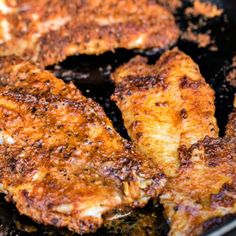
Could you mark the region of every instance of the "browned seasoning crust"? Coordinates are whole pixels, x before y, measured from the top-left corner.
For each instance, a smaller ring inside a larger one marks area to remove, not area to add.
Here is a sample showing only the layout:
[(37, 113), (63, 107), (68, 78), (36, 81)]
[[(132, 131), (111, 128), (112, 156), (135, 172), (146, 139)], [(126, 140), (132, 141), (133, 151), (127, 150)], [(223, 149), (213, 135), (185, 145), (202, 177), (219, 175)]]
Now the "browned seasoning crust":
[(173, 179), (169, 180), (161, 197), (161, 201), (164, 206), (166, 215), (170, 222), (171, 229), (169, 235), (174, 236), (180, 235), (187, 236), (201, 235), (202, 232), (217, 221), (218, 222), (226, 216), (236, 214), (236, 110), (230, 117), (227, 127), (226, 136), (223, 138), (212, 138), (206, 137), (203, 141), (199, 141), (190, 148), (183, 147), (180, 149), (181, 167), (177, 176)]
[(217, 17), (223, 14), (223, 9), (219, 8), (218, 6), (213, 3), (209, 2), (205, 2), (201, 0), (194, 0), (193, 3), (193, 7), (188, 7), (185, 11), (185, 12), (188, 16), (190, 14), (196, 16), (201, 15), (207, 18), (212, 18)]
[(134, 151), (132, 145), (118, 135), (109, 120), (100, 106), (90, 99), (84, 98), (72, 83), (68, 85), (56, 78), (49, 72), (41, 70), (30, 63), (15, 57), (2, 57), (0, 63), (0, 190), (6, 193), (7, 201), (13, 201), (21, 214), (25, 214), (40, 223), (53, 225), (59, 227), (65, 226), (78, 233), (94, 231), (107, 219), (105, 215), (114, 210), (121, 210), (125, 207), (134, 207), (143, 206), (152, 197), (157, 197), (166, 182), (164, 175), (155, 167), (153, 163)]
[[(231, 115), (230, 113), (229, 120), (229, 121), (226, 128), (226, 136), (230, 137), (235, 136), (236, 136), (236, 111), (235, 112), (234, 111)], [(233, 103), (235, 110), (236, 110), (236, 93), (234, 96), (234, 105)]]
[(183, 6), (183, 0), (157, 0), (158, 3), (168, 9), (172, 12), (175, 13), (179, 8)]
[(106, 51), (122, 48), (133, 49), (166, 48), (172, 45), (177, 41), (179, 34), (179, 30), (175, 22), (174, 17), (170, 12), (155, 2), (150, 0), (141, 0), (137, 1), (131, 0), (74, 0), (70, 1), (58, 0), (39, 0), (11, 1), (3, 0), (0, 5), (0, 17), (3, 23), (0, 26), (0, 55), (10, 55), (15, 54), (39, 63), (42, 66), (50, 65), (58, 62), (64, 60), (67, 56), (77, 54), (100, 54)]
[(198, 66), (194, 63), (190, 57), (177, 49), (174, 49), (163, 54), (159, 60), (153, 65), (148, 65), (146, 59), (141, 57), (136, 57), (126, 64), (117, 69), (113, 74), (112, 78), (116, 85), (116, 89), (112, 99), (116, 102), (122, 113), (125, 125), (131, 138), (137, 146), (139, 150), (152, 159), (157, 163), (167, 176), (174, 176), (179, 166), (178, 149), (181, 145), (185, 145), (189, 146), (208, 135), (216, 138), (218, 134), (218, 129), (214, 115), (215, 110), (214, 101), (214, 92), (201, 75)]

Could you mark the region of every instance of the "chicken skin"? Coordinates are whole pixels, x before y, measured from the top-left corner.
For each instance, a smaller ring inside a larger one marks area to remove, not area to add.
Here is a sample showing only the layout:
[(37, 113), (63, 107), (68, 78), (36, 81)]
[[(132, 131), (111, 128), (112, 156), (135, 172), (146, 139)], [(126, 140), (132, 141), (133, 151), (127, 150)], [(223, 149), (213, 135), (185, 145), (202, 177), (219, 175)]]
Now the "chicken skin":
[(177, 40), (179, 36), (179, 30), (175, 22), (174, 16), (167, 10), (154, 1), (146, 0), (135, 1), (131, 0), (73, 0), (69, 1), (59, 0), (24, 0), (16, 1), (0, 0), (0, 56), (13, 55), (17, 55), (37, 62), (42, 67), (60, 62), (68, 56), (76, 54), (100, 54), (109, 51), (113, 51), (117, 48), (136, 49), (157, 49), (166, 48), (174, 44)]
[(180, 165), (178, 150), (182, 145), (190, 146), (197, 141), (202, 139), (206, 136), (217, 137), (218, 133), (218, 129), (214, 115), (215, 111), (214, 100), (214, 92), (201, 75), (198, 67), (190, 57), (177, 49), (173, 49), (164, 53), (158, 61), (153, 65), (149, 65), (145, 58), (138, 56), (119, 68), (113, 73), (112, 78), (116, 87), (114, 94), (112, 98), (116, 103), (121, 111), (125, 126), (129, 135), (137, 147), (147, 158), (151, 157), (154, 161), (169, 178), (175, 176)]
[(153, 163), (140, 154), (134, 151), (133, 146), (121, 137), (114, 129), (111, 123), (100, 106), (90, 99), (85, 98), (73, 84), (67, 84), (56, 78), (51, 73), (42, 70), (30, 63), (16, 57), (0, 57), (0, 190), (6, 194), (6, 200), (14, 202), (20, 213), (28, 216), (40, 223), (53, 225), (59, 227), (66, 227), (78, 233), (93, 232), (105, 221), (113, 217), (116, 212), (122, 211), (128, 208), (144, 206), (149, 199), (158, 196), (166, 182), (166, 178), (157, 168), (153, 169)]

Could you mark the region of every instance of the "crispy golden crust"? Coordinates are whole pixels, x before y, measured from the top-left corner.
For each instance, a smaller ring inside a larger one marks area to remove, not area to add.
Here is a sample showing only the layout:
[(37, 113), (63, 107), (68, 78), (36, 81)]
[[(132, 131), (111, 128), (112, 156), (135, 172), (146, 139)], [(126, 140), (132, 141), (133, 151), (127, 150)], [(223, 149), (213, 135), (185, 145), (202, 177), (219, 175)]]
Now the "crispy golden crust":
[(116, 85), (116, 89), (112, 99), (116, 102), (122, 113), (125, 125), (131, 138), (135, 143), (140, 151), (152, 158), (157, 163), (167, 176), (174, 176), (179, 166), (178, 149), (181, 145), (189, 146), (207, 135), (213, 137), (217, 137), (218, 129), (214, 115), (215, 110), (214, 103), (214, 93), (201, 75), (198, 67), (192, 60), (192, 59), (179, 50), (175, 49), (163, 54), (159, 60), (153, 65), (148, 65), (146, 59), (141, 57), (137, 57), (133, 59), (128, 63), (118, 68), (112, 76), (112, 78)]
[(183, 6), (183, 0), (157, 0), (158, 3), (168, 9), (172, 12), (175, 13), (177, 10), (178, 9)]
[[(236, 111), (232, 113), (229, 117), (229, 121), (226, 128), (226, 136), (230, 137), (235, 136), (236, 138)], [(234, 109), (236, 109), (236, 96), (235, 94), (234, 103)]]
[[(161, 201), (164, 206), (166, 215), (170, 222), (171, 230), (169, 235), (174, 236), (184, 235), (188, 236), (199, 235), (212, 224), (218, 222), (227, 215), (236, 213), (236, 132), (231, 125), (236, 122), (236, 112), (230, 116), (232, 117), (228, 126), (227, 135), (223, 138), (212, 138), (206, 137), (204, 140), (194, 144), (189, 150), (184, 147), (180, 150), (181, 166), (178, 175), (174, 178), (169, 180), (167, 184), (164, 192), (161, 197)], [(234, 133), (233, 137), (229, 134), (233, 134), (233, 129)]]
[(73, 0), (69, 2), (62, 0), (43, 0), (37, 1), (33, 0), (13, 1), (4, 0), (0, 2), (0, 16), (1, 20), (0, 31), (0, 55), (10, 55), (15, 54), (37, 62), (42, 66), (53, 64), (63, 60), (69, 55), (78, 54), (100, 54), (106, 51), (121, 48), (133, 49), (164, 48), (168, 47), (176, 42), (179, 35), (179, 31), (172, 14), (162, 7), (153, 1), (147, 0), (141, 0), (137, 1), (129, 0)]
[(83, 97), (73, 84), (67, 85), (48, 72), (44, 71), (29, 63), (14, 57), (2, 57), (0, 61), (0, 170), (0, 190), (6, 193), (7, 199), (15, 202), (17, 207), (21, 213), (29, 216), (37, 222), (54, 225), (60, 227), (65, 226), (79, 233), (94, 231), (102, 224), (106, 214), (114, 210), (130, 207), (143, 206), (150, 197), (156, 197), (166, 182), (164, 175), (154, 168), (151, 161), (134, 152), (132, 146), (117, 134), (101, 107), (90, 99)]

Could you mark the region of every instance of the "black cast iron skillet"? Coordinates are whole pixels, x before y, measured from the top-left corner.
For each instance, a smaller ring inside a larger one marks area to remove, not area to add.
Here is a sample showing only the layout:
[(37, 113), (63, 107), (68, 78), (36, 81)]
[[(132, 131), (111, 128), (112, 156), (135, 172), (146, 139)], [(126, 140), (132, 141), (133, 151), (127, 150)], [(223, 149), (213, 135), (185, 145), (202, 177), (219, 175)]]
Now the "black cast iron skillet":
[[(183, 51), (191, 56), (199, 65), (203, 75), (216, 92), (216, 115), (220, 129), (220, 135), (224, 135), (224, 129), (228, 118), (228, 114), (232, 111), (233, 97), (236, 89), (232, 87), (226, 82), (225, 77), (229, 71), (232, 60), (232, 56), (236, 54), (236, 0), (217, 0), (212, 1), (225, 10), (223, 16), (211, 20), (207, 20), (197, 17), (187, 18), (184, 14), (184, 9), (192, 3), (186, 0), (184, 5), (176, 14), (176, 18), (182, 30), (186, 29), (188, 22), (197, 23), (201, 25), (200, 31), (203, 33), (210, 29), (212, 38), (214, 39), (219, 50), (217, 51), (212, 51), (207, 48), (200, 48), (194, 43), (185, 41), (180, 39), (177, 45)], [(123, 137), (128, 138), (127, 133), (123, 125), (120, 112), (110, 98), (114, 90), (114, 86), (109, 79), (110, 73), (118, 66), (126, 62), (135, 55), (140, 54), (147, 56), (150, 63), (154, 63), (158, 59), (162, 52), (155, 52), (151, 51), (147, 52), (120, 50), (113, 53), (109, 52), (99, 56), (82, 56), (71, 57), (59, 65), (47, 68), (57, 76), (66, 82), (73, 81), (86, 97), (91, 97), (102, 105), (108, 117), (112, 120), (114, 125), (117, 130)], [(133, 235), (137, 236), (142, 235), (167, 235), (169, 228), (167, 223), (162, 214), (163, 208), (155, 201), (149, 203), (145, 208), (136, 210), (128, 216), (100, 229), (94, 234), (90, 234), (91, 236), (100, 235)], [(27, 217), (20, 215), (13, 204), (7, 203), (4, 199), (4, 195), (0, 195), (0, 236), (20, 236), (27, 235), (31, 236), (52, 235), (74, 235), (66, 229), (58, 229), (37, 224)], [(209, 235), (213, 236), (224, 235), (231, 236), (236, 235), (236, 216), (232, 215), (227, 215), (223, 219), (215, 218), (208, 222), (204, 235)]]

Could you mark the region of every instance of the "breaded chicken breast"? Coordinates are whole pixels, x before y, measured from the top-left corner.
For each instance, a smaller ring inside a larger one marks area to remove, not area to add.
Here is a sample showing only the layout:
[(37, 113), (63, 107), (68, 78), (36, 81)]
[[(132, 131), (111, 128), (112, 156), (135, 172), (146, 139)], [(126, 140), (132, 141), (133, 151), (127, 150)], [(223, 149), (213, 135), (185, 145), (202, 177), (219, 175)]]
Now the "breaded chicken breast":
[(227, 127), (226, 136), (223, 138), (211, 138), (207, 137), (202, 141), (198, 142), (188, 149), (183, 146), (180, 151), (181, 165), (178, 175), (176, 177), (169, 180), (161, 197), (161, 202), (164, 206), (166, 215), (170, 223), (171, 229), (169, 235), (174, 236), (190, 236), (201, 235), (203, 231), (216, 222), (221, 222), (224, 217), (228, 215), (236, 215), (236, 110), (230, 117), (229, 123)]
[(135, 1), (131, 0), (73, 0), (69, 1), (59, 0), (44, 0), (36, 1), (32, 0), (14, 1), (0, 0), (0, 56), (14, 54), (38, 62), (42, 67), (62, 61), (68, 56), (76, 54), (100, 54), (117, 48), (138, 49), (166, 48), (172, 45), (177, 41), (179, 34), (179, 30), (175, 22), (174, 16), (167, 10), (154, 1), (146, 0)]
[(157, 197), (165, 184), (166, 178), (157, 168), (153, 169), (153, 163), (133, 150), (132, 145), (120, 137), (100, 106), (90, 99), (85, 98), (76, 88), (73, 84), (67, 84), (56, 78), (51, 73), (42, 70), (30, 63), (15, 57), (1, 57), (0, 62), (0, 190), (6, 194), (6, 200), (14, 202), (20, 213), (28, 216), (40, 223), (53, 225), (59, 227), (66, 227), (78, 233), (83, 233), (95, 230), (102, 225), (103, 221), (112, 218), (113, 214), (131, 207), (143, 207), (151, 197)]
[(112, 78), (116, 87), (114, 94), (112, 98), (116, 103), (120, 109), (129, 135), (141, 153), (145, 153), (146, 157), (150, 157), (159, 165), (161, 169), (168, 177), (175, 176), (180, 165), (178, 150), (181, 145), (189, 146), (206, 136), (217, 137), (218, 133), (218, 129), (214, 115), (215, 111), (214, 100), (214, 92), (201, 75), (198, 67), (190, 57), (177, 49), (165, 52), (158, 61), (153, 65), (149, 65), (145, 58), (138, 56), (119, 68), (113, 73)]

